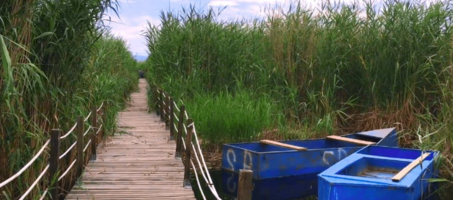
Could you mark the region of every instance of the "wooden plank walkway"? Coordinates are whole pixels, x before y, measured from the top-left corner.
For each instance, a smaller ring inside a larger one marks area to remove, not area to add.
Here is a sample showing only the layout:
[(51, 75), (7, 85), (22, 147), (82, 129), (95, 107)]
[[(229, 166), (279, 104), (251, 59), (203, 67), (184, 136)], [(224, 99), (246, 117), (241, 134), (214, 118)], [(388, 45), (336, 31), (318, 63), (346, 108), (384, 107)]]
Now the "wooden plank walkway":
[(175, 160), (175, 141), (168, 141), (169, 131), (165, 129), (165, 125), (156, 114), (148, 114), (146, 83), (145, 79), (140, 79), (139, 87), (140, 91), (131, 95), (131, 103), (126, 110), (120, 113), (118, 119), (119, 131), (114, 137), (110, 137), (105, 143), (98, 146), (98, 151), (97, 160), (89, 163), (84, 173), (80, 183), (75, 185), (66, 199), (93, 199), (97, 200), (106, 199), (112, 200), (141, 199), (186, 199), (195, 200), (193, 190), (183, 188), (183, 183), (184, 167), (181, 160)]

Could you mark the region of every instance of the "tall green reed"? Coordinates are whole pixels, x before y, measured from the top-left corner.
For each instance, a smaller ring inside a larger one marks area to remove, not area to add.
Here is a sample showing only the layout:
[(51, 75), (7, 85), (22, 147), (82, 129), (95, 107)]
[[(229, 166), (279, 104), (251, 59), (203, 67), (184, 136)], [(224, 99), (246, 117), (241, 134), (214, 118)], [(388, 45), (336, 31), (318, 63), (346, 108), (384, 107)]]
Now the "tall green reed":
[[(48, 138), (49, 131), (53, 128), (60, 128), (66, 131), (71, 127), (78, 115), (87, 115), (91, 106), (98, 105), (105, 101), (108, 109), (106, 126), (111, 134), (115, 128), (115, 114), (124, 106), (129, 93), (135, 89), (137, 82), (135, 61), (122, 40), (112, 37), (105, 31), (101, 20), (107, 9), (116, 9), (116, 1), (104, 0), (88, 1), (70, 0), (66, 1), (24, 0), (16, 1), (9, 0), (0, 2), (0, 35), (1, 41), (0, 96), (0, 164), (5, 167), (0, 168), (0, 180), (4, 180), (24, 166)], [(40, 160), (18, 180), (2, 189), (0, 198), (9, 198), (14, 199), (28, 187), (35, 179), (47, 162), (45, 157)], [(74, 180), (65, 180), (61, 187), (67, 189)], [(67, 147), (75, 138), (71, 139), (62, 144), (62, 149)], [(38, 192), (43, 188), (34, 189), (32, 196)], [(69, 163), (59, 163), (64, 166)]]
[[(447, 159), (445, 169), (452, 170), (451, 125), (451, 76), (453, 33), (451, 20), (453, 0), (430, 2), (418, 1), (402, 1), (388, 0), (379, 4), (366, 1), (349, 4), (341, 4), (324, 1), (319, 10), (307, 10), (302, 3), (293, 3), (285, 12), (277, 7), (268, 9), (268, 16), (264, 19), (233, 21), (221, 21), (217, 19), (219, 13), (215, 10), (199, 11), (192, 7), (180, 12), (161, 12), (161, 27), (149, 26), (146, 36), (151, 54), (147, 61), (152, 81), (193, 107), (201, 108), (204, 104), (197, 96), (204, 96), (204, 103), (216, 98), (226, 91), (233, 95), (246, 90), (252, 97), (267, 96), (283, 111), (289, 125), (294, 125), (318, 136), (328, 134), (348, 132), (395, 126), (402, 132), (401, 145), (406, 146), (422, 145), (427, 148), (444, 149), (443, 154)], [(235, 130), (221, 135), (234, 143), (241, 139), (235, 136)], [(213, 113), (212, 108), (197, 116), (202, 119)], [(216, 131), (205, 129), (203, 134), (208, 137)], [(213, 127), (226, 126), (217, 120)], [(421, 143), (417, 133), (423, 135)]]

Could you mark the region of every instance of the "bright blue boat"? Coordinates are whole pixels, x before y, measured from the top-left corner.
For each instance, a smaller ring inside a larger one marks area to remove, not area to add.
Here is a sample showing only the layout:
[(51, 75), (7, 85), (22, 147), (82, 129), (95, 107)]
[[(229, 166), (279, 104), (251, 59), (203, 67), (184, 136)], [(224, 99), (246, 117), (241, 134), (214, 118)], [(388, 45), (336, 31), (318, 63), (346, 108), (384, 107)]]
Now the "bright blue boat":
[(343, 200), (366, 199), (370, 200), (393, 199), (417, 200), (429, 193), (429, 179), (435, 175), (434, 160), (438, 156), (438, 152), (434, 151), (428, 151), (424, 152), (420, 150), (375, 146), (368, 146), (349, 156), (318, 175), (318, 200)]
[(223, 145), (222, 162), (222, 168), (238, 174), (240, 169), (249, 169), (253, 171), (253, 178), (258, 180), (263, 179), (314, 174), (318, 174), (325, 170), (334, 164), (360, 149), (365, 145), (396, 146), (398, 145), (397, 137), (395, 128), (384, 129), (362, 132), (341, 136), (328, 136), (328, 138), (320, 139), (289, 141), (267, 141), (245, 143), (227, 144)]

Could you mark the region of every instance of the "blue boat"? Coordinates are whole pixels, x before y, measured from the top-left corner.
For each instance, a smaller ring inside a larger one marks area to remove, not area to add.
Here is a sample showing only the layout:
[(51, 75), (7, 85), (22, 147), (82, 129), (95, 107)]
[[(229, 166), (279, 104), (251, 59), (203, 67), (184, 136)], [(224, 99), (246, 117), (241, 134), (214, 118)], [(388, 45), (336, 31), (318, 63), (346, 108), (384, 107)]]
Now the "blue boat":
[(274, 141), (264, 140), (257, 142), (229, 144), (223, 145), (222, 160), (222, 169), (239, 174), (239, 169), (249, 169), (253, 171), (253, 179), (259, 180), (264, 179), (313, 174), (318, 174), (325, 170), (334, 164), (360, 149), (365, 145), (396, 146), (398, 145), (397, 137), (395, 128), (388, 128), (351, 134), (342, 136), (329, 136), (323, 139), (302, 140), (290, 141)]
[[(282, 178), (277, 178), (257, 180), (253, 180), (252, 200), (288, 200), (297, 199), (313, 195), (317, 193), (317, 174), (305, 174), (307, 175), (295, 176), (290, 176)], [(239, 174), (230, 171), (222, 170), (222, 189), (223, 193), (228, 195), (232, 197), (237, 197)]]
[(434, 160), (438, 156), (438, 152), (434, 151), (426, 151), (378, 146), (368, 146), (342, 160), (318, 175), (318, 200), (343, 200), (366, 199), (370, 200), (393, 199), (418, 200), (430, 193), (429, 188), (429, 179), (435, 175)]

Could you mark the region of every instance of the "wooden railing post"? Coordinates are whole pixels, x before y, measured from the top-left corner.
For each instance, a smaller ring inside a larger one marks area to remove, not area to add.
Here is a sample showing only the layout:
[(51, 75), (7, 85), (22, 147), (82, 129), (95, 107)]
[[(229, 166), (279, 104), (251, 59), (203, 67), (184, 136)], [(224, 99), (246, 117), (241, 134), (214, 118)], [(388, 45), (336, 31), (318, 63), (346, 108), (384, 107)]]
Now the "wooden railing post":
[(93, 161), (97, 159), (96, 158), (97, 137), (96, 133), (98, 129), (97, 124), (97, 108), (96, 106), (92, 106), (91, 124), (92, 128), (91, 143), (91, 159), (89, 159)]
[(185, 167), (184, 172), (184, 176), (183, 187), (186, 188), (191, 188), (190, 177), (190, 162), (191, 156), (192, 142), (193, 128), (194, 126), (193, 121), (192, 119), (188, 119), (187, 122), (187, 133), (185, 142), (186, 146), (185, 156), (184, 165)]
[(237, 200), (251, 200), (252, 198), (253, 182), (252, 184), (253, 172), (250, 170), (240, 169), (239, 180), (238, 187)]
[(61, 130), (53, 129), (51, 132), (51, 139), (50, 143), (51, 145), (50, 149), (49, 170), (49, 193), (51, 197), (52, 200), (57, 200), (59, 191), (58, 184), (58, 178), (57, 176), (58, 172), (59, 158), (60, 142)]
[(169, 109), (170, 107), (169, 111), (170, 117), (169, 121), (170, 135), (169, 140), (174, 140), (174, 101), (172, 97), (171, 97), (169, 101), (170, 104)]
[(77, 125), (76, 129), (77, 133), (77, 171), (76, 176), (77, 178), (81, 176), (83, 170), (84, 158), (83, 152), (84, 146), (84, 136), (83, 138), (84, 130), (84, 120), (82, 116), (78, 116), (77, 121)]
[(176, 141), (176, 148), (175, 157), (176, 159), (180, 159), (181, 157), (182, 149), (181, 151), (182, 143), (182, 134), (184, 130), (183, 126), (184, 124), (184, 119), (185, 107), (183, 104), (180, 108), (179, 118), (178, 127), (178, 131)]
[(165, 117), (164, 108), (164, 95), (162, 90), (158, 90), (160, 91), (160, 101), (159, 99), (160, 107), (160, 113), (161, 121), (164, 121), (164, 115)]

